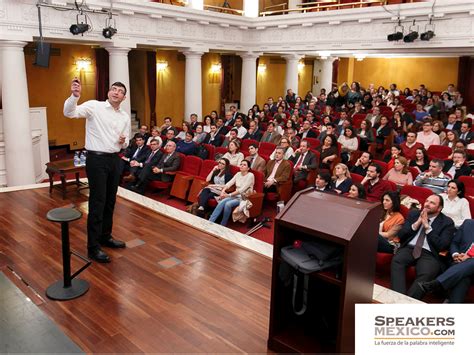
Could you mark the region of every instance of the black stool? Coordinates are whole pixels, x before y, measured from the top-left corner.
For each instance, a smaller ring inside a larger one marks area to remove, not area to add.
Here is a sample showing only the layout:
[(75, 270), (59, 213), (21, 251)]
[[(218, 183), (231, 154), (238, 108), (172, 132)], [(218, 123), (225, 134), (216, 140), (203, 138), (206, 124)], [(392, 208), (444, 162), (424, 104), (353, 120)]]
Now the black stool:
[[(70, 250), (69, 235), (69, 222), (76, 220), (82, 217), (82, 213), (74, 208), (57, 208), (49, 211), (46, 216), (49, 221), (61, 223), (62, 248), (63, 268), (63, 280), (60, 280), (49, 286), (46, 291), (46, 295), (51, 299), (56, 300), (68, 300), (76, 298), (87, 292), (89, 288), (89, 284), (87, 281), (79, 279), (73, 279), (92, 264), (90, 260), (75, 252)], [(71, 276), (71, 263), (70, 265), (71, 254), (75, 255), (87, 263)]]

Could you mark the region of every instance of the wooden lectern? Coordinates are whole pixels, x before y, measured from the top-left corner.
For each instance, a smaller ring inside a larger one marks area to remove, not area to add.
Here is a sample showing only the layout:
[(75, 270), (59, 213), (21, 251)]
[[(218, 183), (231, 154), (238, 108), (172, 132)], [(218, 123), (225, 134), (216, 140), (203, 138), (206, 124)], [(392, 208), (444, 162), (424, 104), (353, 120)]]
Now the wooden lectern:
[[(275, 219), (275, 228), (269, 334), (268, 349), (278, 352), (319, 353), (355, 353), (355, 303), (372, 303), (379, 220), (381, 215), (380, 204), (348, 198), (328, 193), (323, 193), (310, 188), (297, 193), (289, 202), (285, 208)], [(341, 247), (343, 251), (343, 264), (336, 269), (329, 269), (311, 274), (308, 289), (307, 311), (300, 317), (293, 312), (292, 301), (293, 285), (285, 286), (279, 276), (280, 266), (282, 262), (280, 252), (282, 247), (293, 244), (295, 240), (310, 241), (319, 239), (328, 241)]]

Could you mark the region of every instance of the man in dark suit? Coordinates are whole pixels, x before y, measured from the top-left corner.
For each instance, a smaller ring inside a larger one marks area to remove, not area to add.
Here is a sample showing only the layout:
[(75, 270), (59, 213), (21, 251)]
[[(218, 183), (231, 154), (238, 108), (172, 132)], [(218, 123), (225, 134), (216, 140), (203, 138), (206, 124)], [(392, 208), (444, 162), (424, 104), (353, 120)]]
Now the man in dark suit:
[(228, 126), (231, 127), (234, 125), (235, 119), (237, 116), (237, 110), (235, 106), (231, 106), (229, 112), (228, 110), (225, 114), (225, 119), (224, 126)]
[[(130, 164), (136, 164), (131, 162), (136, 162), (140, 163), (145, 161), (150, 152), (150, 148), (145, 145), (145, 141), (143, 135), (135, 135), (135, 143), (133, 146), (129, 146), (126, 150), (124, 154), (121, 158), (121, 169), (122, 173), (130, 170)], [(126, 179), (123, 180), (127, 181)]]
[(260, 141), (262, 137), (262, 133), (258, 127), (255, 121), (251, 121), (249, 124), (249, 128), (243, 139), (252, 139), (258, 141)]
[[(130, 163), (130, 169), (129, 167), (130, 174), (123, 179), (125, 182), (132, 183), (136, 181), (137, 177), (141, 174), (143, 170), (148, 170), (158, 162), (162, 156), (162, 152), (159, 150), (160, 146), (159, 142), (156, 140), (152, 140), (150, 143), (151, 150), (148, 150), (148, 153), (143, 160), (144, 161), (132, 160)], [(131, 185), (127, 186), (130, 187)]]
[(462, 150), (455, 150), (452, 156), (452, 160), (446, 160), (444, 165), (443, 172), (449, 174), (453, 179), (457, 179), (461, 176), (470, 176), (472, 170), (466, 163), (465, 165), (466, 159), (466, 152)]
[(218, 118), (216, 121), (216, 125), (217, 131), (216, 129), (216, 134), (225, 136), (230, 129), (231, 127), (224, 126), (224, 122), (222, 118)]
[(170, 182), (174, 179), (174, 175), (169, 174), (170, 172), (174, 172), (178, 170), (180, 166), (180, 157), (176, 150), (176, 143), (172, 141), (168, 141), (164, 147), (165, 153), (161, 155), (159, 161), (154, 165), (148, 165), (146, 169), (142, 169), (137, 179), (137, 183), (130, 188), (133, 191), (144, 194), (146, 187), (150, 181), (154, 181), (159, 180), (165, 182)]
[(275, 144), (278, 144), (281, 138), (281, 135), (277, 132), (275, 128), (275, 124), (273, 122), (269, 122), (267, 126), (267, 130), (266, 131), (263, 135), (261, 139), (261, 142), (267, 142)]
[(303, 124), (298, 135), (301, 138), (299, 139), (312, 138), (317, 138), (317, 136), (315, 132), (311, 129), (311, 122), (307, 120), (306, 119), (303, 123)]
[(222, 143), (222, 139), (223, 135), (217, 134), (217, 128), (216, 124), (211, 124), (210, 127), (210, 131), (206, 136), (206, 137), (202, 143), (206, 144), (210, 144), (216, 147), (220, 147)]
[(473, 125), (469, 122), (463, 122), (461, 125), (460, 133), (459, 135), (459, 139), (465, 142), (467, 143), (465, 144), (470, 144), (474, 137), (474, 133), (471, 130), (471, 126)]
[(472, 246), (474, 242), (474, 219), (469, 219), (464, 222), (456, 233), (450, 247), (450, 253), (452, 257), (452, 266), (434, 280), (429, 282), (420, 282), (419, 285), (423, 292), (431, 293), (440, 290), (450, 291), (449, 303), (463, 303), (471, 283), (471, 278), (474, 274), (474, 258), (466, 253)]
[(194, 113), (193, 112), (190, 116), (190, 128), (194, 131), (195, 131), (199, 123), (198, 120), (198, 115)]
[[(439, 252), (449, 248), (455, 232), (455, 228), (453, 220), (442, 213), (443, 205), (443, 200), (441, 196), (434, 194), (426, 199), (422, 211), (411, 211), (398, 235), (400, 239), (401, 246), (397, 253), (393, 257), (391, 265), (391, 281), (393, 290), (417, 299), (421, 299), (425, 292), (419, 287), (418, 283), (433, 280), (444, 268), (444, 264), (440, 259)], [(406, 269), (413, 264), (416, 269), (416, 280), (406, 292)]]
[(165, 138), (163, 140), (163, 147), (169, 141), (177, 142), (177, 139), (175, 138), (176, 134), (176, 131), (172, 128), (170, 128), (166, 133)]
[(459, 121), (457, 121), (456, 116), (455, 114), (450, 114), (448, 117), (448, 121), (445, 128), (448, 130), (455, 131), (459, 134), (457, 135), (459, 135), (461, 127), (461, 122)]
[(295, 151), (296, 155), (291, 159), (294, 164), (293, 182), (297, 183), (296, 182), (300, 180), (305, 180), (311, 170), (315, 170), (317, 168), (318, 164), (316, 155), (310, 151), (310, 146), (306, 140), (302, 140), (300, 143), (300, 147)]

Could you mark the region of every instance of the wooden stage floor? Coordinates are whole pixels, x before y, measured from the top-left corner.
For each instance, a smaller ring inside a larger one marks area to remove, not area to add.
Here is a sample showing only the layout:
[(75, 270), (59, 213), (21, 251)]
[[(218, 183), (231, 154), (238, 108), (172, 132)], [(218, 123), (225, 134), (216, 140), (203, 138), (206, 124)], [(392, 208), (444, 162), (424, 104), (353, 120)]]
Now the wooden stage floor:
[[(271, 260), (160, 215), (137, 204), (118, 197), (115, 215), (114, 235), (134, 246), (118, 251), (109, 251), (113, 261), (109, 264), (94, 264), (79, 276), (91, 283), (90, 292), (75, 300), (64, 302), (52, 301), (46, 298), (45, 291), (48, 286), (62, 277), (60, 226), (45, 219), (48, 210), (74, 203), (80, 210), (87, 211), (87, 197), (71, 194), (64, 201), (57, 192), (50, 196), (47, 188), (0, 193), (0, 268), (8, 274), (12, 270), (42, 296), (34, 302), (75, 342), (86, 352), (103, 353), (148, 352), (189, 353), (207, 352), (216, 353), (266, 353), (271, 279)], [(86, 215), (81, 219), (70, 224), (71, 247), (82, 254), (86, 254)], [(73, 271), (82, 263), (73, 257)]]

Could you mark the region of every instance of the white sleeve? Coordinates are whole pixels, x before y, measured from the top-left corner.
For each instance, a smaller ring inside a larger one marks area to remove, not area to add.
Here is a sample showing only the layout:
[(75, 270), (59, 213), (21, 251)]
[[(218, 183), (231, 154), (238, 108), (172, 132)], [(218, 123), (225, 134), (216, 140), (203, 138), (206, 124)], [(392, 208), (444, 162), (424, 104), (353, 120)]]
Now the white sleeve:
[(79, 98), (72, 95), (65, 101), (63, 112), (65, 117), (72, 118), (82, 118), (80, 117), (88, 118), (90, 117), (94, 108), (96, 101), (93, 100), (87, 101), (80, 105), (77, 105)]

